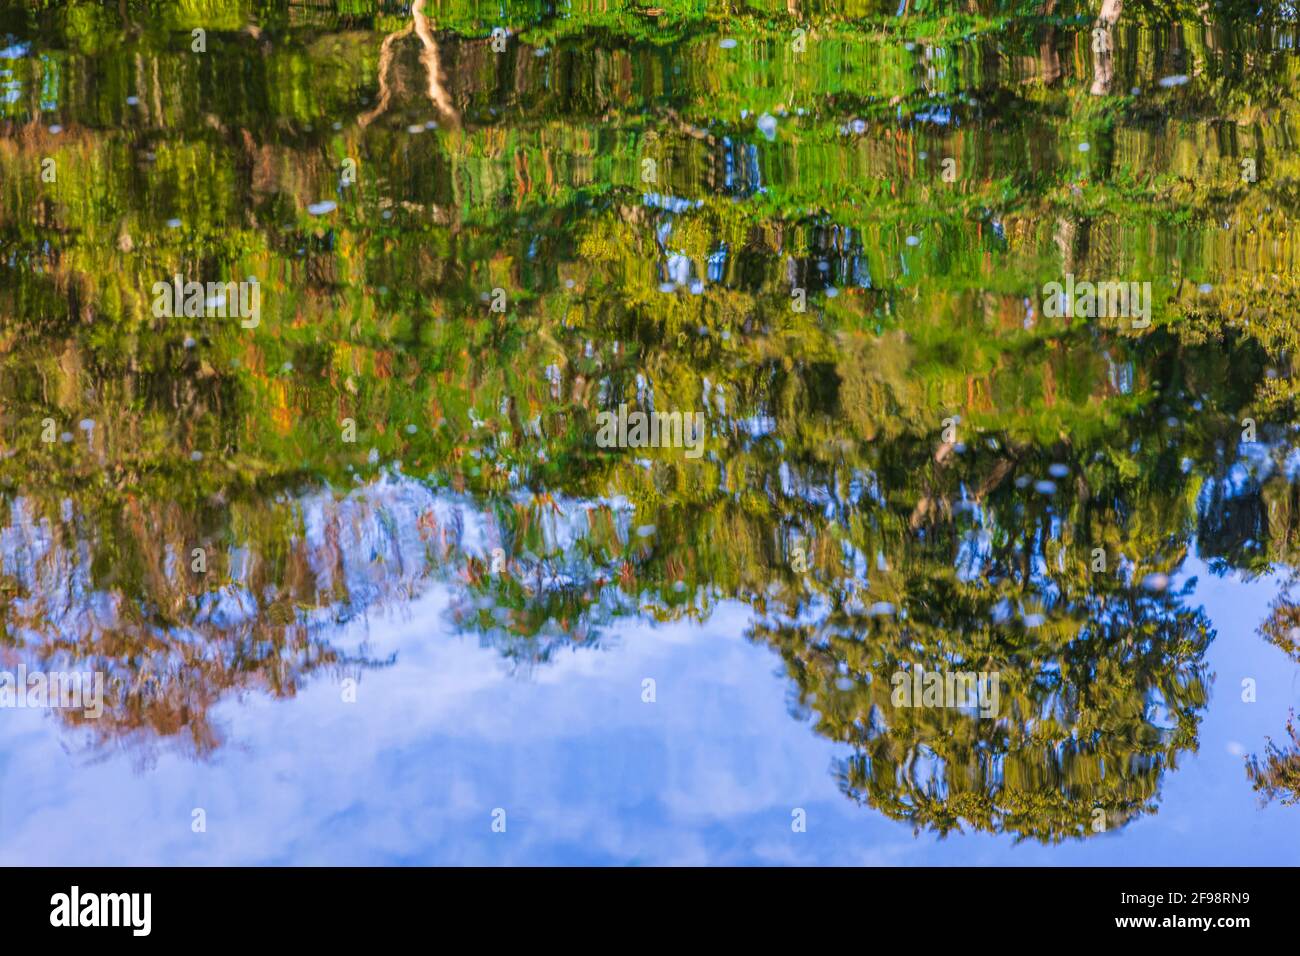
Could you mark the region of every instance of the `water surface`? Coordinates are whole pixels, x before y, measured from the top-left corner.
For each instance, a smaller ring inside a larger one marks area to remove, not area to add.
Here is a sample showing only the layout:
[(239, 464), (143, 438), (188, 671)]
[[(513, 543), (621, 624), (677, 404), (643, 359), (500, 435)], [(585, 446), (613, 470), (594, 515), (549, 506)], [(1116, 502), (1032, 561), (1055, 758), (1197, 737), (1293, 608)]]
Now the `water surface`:
[[(4, 6), (0, 43), (0, 670), (97, 671), (107, 679), (102, 717), (64, 709), (0, 709), (0, 863), (1291, 864), (1300, 860), (1300, 735), (1290, 717), (1300, 700), (1300, 510), (1296, 13), (1290, 4), (1096, 8), (1072, 3), (598, 4), (147, 2)], [(603, 447), (600, 416), (623, 406), (702, 418), (701, 454), (682, 447)], [(999, 674), (998, 711), (898, 704), (894, 677), (919, 671)], [(159, 314), (155, 284), (256, 282), (256, 315), (205, 293), (202, 314)], [(1049, 289), (1065, 282), (1138, 283), (1143, 307), (1060, 316)]]

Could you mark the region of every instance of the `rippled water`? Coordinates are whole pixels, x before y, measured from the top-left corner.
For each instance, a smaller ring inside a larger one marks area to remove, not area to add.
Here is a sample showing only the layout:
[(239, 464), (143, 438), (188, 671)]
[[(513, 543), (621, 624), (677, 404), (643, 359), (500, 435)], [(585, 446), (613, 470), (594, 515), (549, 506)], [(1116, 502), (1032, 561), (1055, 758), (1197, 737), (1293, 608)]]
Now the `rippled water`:
[[(1300, 426), (1297, 16), (1293, 5), (951, 2), (540, 4), (329, 2), (121, 2), (0, 6), (0, 673), (100, 673), (104, 711), (0, 705), (0, 863), (1295, 863), (1300, 857), (1300, 588)], [(993, 712), (898, 696), (933, 673), (995, 675)], [(679, 415), (676, 445), (636, 447), (635, 414)]]

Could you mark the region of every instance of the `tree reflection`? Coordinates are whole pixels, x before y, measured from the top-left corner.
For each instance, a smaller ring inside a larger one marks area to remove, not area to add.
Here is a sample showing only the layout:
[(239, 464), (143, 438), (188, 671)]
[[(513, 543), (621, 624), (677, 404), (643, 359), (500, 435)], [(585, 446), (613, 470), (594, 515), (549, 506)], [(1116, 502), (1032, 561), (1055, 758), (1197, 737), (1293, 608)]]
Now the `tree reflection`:
[[(1170, 587), (1194, 545), (1216, 574), (1294, 565), (1299, 544), (1290, 454), (1296, 395), (1294, 179), (1300, 170), (1284, 124), (1259, 119), (1294, 100), (1295, 73), (1270, 42), (1281, 14), (1221, 8), (1149, 30), (1144, 12), (1105, 5), (1107, 35), (1137, 44), (1134, 56), (1061, 55), (1093, 26), (987, 4), (977, 24), (858, 4), (852, 14), (810, 5), (819, 41), (802, 61), (786, 50), (787, 23), (682, 5), (559, 16), (544, 7), (515, 15), (508, 50), (495, 54), (470, 6), (356, 3), (346, 15), (312, 5), (238, 4), (218, 31), (204, 5), (173, 3), (156, 29), (144, 6), (127, 2), (119, 38), (103, 5), (74, 2), (56, 23), (33, 11), (5, 13), (15, 52), (0, 121), (0, 613), (5, 659), (100, 668), (112, 679), (107, 718), (87, 727), (97, 746), (177, 739), (204, 756), (222, 745), (213, 708), (247, 692), (280, 696), (392, 662), (340, 639), (352, 623), (444, 584), (453, 591), (449, 620), (526, 673), (568, 648), (598, 649), (621, 618), (704, 621), (722, 600), (753, 607), (752, 638), (778, 653), (815, 731), (849, 748), (836, 771), (845, 794), (924, 831), (972, 828), (1046, 841), (1094, 835), (1156, 810), (1162, 776), (1194, 748), (1208, 695), (1206, 616)], [(265, 317), (253, 333), (217, 319), (159, 320), (148, 309), (151, 283), (181, 271), (196, 279), (261, 276)], [(1065, 272), (1151, 280), (1155, 322), (1048, 321), (1036, 298)], [(595, 416), (619, 404), (706, 413), (707, 455), (596, 447)], [(1000, 715), (892, 705), (891, 676), (915, 668), (1000, 673)], [(220, 64), (177, 49), (173, 35), (202, 24), (220, 33)], [(1291, 786), (1286, 753), (1273, 747), (1250, 771), (1270, 795)], [(1276, 609), (1264, 635), (1295, 657), (1293, 606)], [(723, 27), (771, 57), (743, 60), (712, 41)], [(1247, 188), (1238, 162), (1249, 153), (1265, 174)], [(941, 179), (941, 159), (959, 159), (960, 180)], [(1160, 85), (1176, 67), (1197, 81)]]
[(1247, 759), (1247, 773), (1256, 791), (1261, 792), (1264, 802), (1279, 798), (1283, 805), (1300, 805), (1300, 731), (1296, 724), (1293, 710), (1286, 725), (1286, 732), (1291, 742), (1280, 745), (1269, 739), (1263, 757), (1252, 756)]
[[(1001, 487), (979, 506), (969, 505), (928, 535), (881, 554), (864, 581), (837, 586), (810, 603), (807, 595), (794, 595), (757, 627), (754, 636), (780, 652), (796, 688), (799, 707), (815, 712), (815, 730), (854, 749), (836, 771), (845, 794), (890, 816), (942, 834), (963, 826), (1049, 841), (1100, 833), (1154, 810), (1161, 776), (1196, 746), (1198, 725), (1208, 697), (1204, 653), (1213, 634), (1204, 615), (1164, 585), (1159, 572), (1143, 577), (1105, 544), (1118, 538), (1148, 568), (1176, 569), (1183, 544), (1143, 538), (1143, 514), (1161, 509), (1158, 502), (1116, 497), (1116, 484), (1083, 464), (1089, 456), (1051, 455), (1062, 477), (1049, 496), (1016, 478), (1043, 473), (1044, 457), (1023, 452)], [(997, 672), (1001, 679), (1000, 707), (995, 720), (957, 709), (896, 706), (891, 697), (893, 675), (917, 670)], [(973, 462), (957, 466), (973, 477), (987, 470)], [(1077, 493), (1089, 480), (1093, 486), (1085, 504)]]

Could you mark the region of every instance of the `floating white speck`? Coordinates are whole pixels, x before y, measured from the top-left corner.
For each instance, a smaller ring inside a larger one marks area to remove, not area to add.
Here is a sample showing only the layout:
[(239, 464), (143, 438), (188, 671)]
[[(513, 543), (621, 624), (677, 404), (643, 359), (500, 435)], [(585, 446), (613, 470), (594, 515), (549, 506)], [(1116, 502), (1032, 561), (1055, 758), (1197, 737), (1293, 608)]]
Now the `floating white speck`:
[(1065, 478), (1069, 473), (1069, 467), (1062, 463), (1054, 463), (1048, 467), (1048, 472), (1052, 477), (1059, 478)]
[(724, 38), (719, 41), (719, 47), (726, 49), (734, 48), (737, 44), (736, 40), (732, 38)]
[(202, 460), (203, 456), (202, 452), (196, 450), (192, 452), (190, 456), (191, 460), (197, 462)]
[(1185, 84), (1190, 81), (1188, 76), (1179, 74), (1181, 75), (1173, 75), (1164, 77), (1158, 80), (1158, 85), (1164, 88), (1171, 88)]
[(1201, 294), (1207, 294), (1212, 291), (1213, 287), (1210, 283), (1204, 283), (1200, 285), (1199, 284), (1198, 289)]
[(134, 106), (139, 105), (139, 98), (135, 96), (128, 96), (125, 101), (127, 105)]
[(1043, 495), (1052, 495), (1056, 493), (1057, 489), (1056, 483), (1046, 479), (1041, 479), (1033, 483), (1034, 490)]
[(637, 529), (637, 535), (642, 538), (649, 537), (655, 534), (657, 529), (655, 525), (649, 524), (647, 525), (639, 526)]
[(54, 124), (49, 127), (49, 133), (56, 135), (60, 134), (63, 130), (62, 126), (58, 124)]
[(173, 218), (166, 221), (166, 227), (173, 229), (180, 228), (183, 222), (178, 218)]
[(1152, 591), (1162, 591), (1166, 589), (1169, 583), (1169, 579), (1168, 575), (1159, 572), (1155, 572), (1144, 577), (1141, 583), (1143, 588)]
[(1078, 150), (1081, 152), (1089, 152), (1091, 147), (1089, 142), (1081, 142), (1078, 146)]
[(769, 114), (765, 113), (757, 120), (757, 127), (769, 141), (774, 141), (776, 135), (777, 125), (777, 120)]
[(919, 237), (912, 235), (908, 235), (905, 240), (906, 244), (913, 247), (919, 245), (920, 241)]
[(333, 200), (324, 200), (311, 204), (307, 207), (307, 211), (312, 215), (324, 215), (334, 211), (338, 206)]

